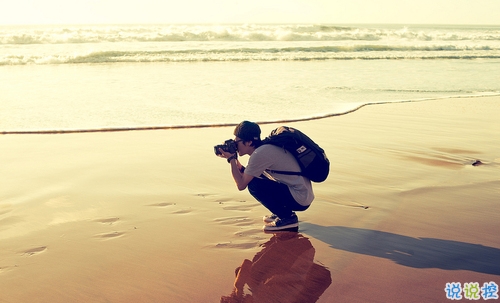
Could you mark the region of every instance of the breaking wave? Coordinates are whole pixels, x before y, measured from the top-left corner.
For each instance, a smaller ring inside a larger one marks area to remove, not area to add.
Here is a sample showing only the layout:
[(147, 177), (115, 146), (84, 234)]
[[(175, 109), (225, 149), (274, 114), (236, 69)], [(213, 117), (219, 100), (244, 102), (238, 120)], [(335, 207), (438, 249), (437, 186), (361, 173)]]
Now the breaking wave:
[(393, 26), (342, 26), (320, 25), (247, 25), (196, 25), (62, 26), (22, 26), (0, 27), (0, 65), (91, 63), (139, 62), (201, 62), (224, 61), (291, 61), (360, 59), (365, 60), (390, 59), (500, 59), (500, 26), (478, 27), (473, 26), (461, 27), (417, 26), (413, 27)]
[(389, 39), (423, 41), (500, 41), (500, 28), (493, 26), (489, 27), (445, 28), (406, 27), (402, 26), (382, 27), (350, 26), (310, 25), (173, 25), (87, 26), (69, 26), (5, 27), (0, 29), (0, 44), (45, 44), (123, 42), (171, 42), (194, 41), (343, 41), (347, 40), (364, 41), (376, 41)]
[(412, 46), (358, 45), (356, 46), (331, 46), (309, 47), (265, 48), (204, 49), (148, 51), (91, 51), (85, 54), (47, 54), (17, 55), (9, 54), (0, 59), (0, 65), (49, 64), (101, 63), (134, 62), (186, 62), (245, 61), (298, 61), (321, 60), (347, 60), (356, 59), (367, 60), (386, 59), (390, 60), (407, 59), (500, 59), (500, 49), (492, 49), (488, 46), (462, 48), (457, 46), (449, 45), (423, 46)]

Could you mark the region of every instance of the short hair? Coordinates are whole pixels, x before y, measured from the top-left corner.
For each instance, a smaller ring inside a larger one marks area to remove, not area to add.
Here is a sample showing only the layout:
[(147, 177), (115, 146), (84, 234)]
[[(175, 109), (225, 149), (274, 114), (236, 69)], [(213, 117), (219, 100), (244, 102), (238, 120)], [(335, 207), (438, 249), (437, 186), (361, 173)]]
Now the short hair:
[(244, 121), (237, 125), (234, 131), (234, 135), (245, 141), (260, 141), (260, 137), (261, 131), (259, 125), (253, 122), (248, 121)]

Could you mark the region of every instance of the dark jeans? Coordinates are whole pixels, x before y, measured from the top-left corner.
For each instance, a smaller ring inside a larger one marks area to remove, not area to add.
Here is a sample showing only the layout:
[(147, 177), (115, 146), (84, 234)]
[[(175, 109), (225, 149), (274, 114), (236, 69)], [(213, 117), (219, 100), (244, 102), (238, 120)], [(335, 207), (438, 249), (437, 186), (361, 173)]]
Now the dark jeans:
[(248, 185), (248, 189), (251, 195), (265, 207), (280, 218), (288, 218), (293, 215), (294, 211), (305, 211), (310, 206), (303, 206), (296, 202), (289, 190), (287, 185), (264, 178), (253, 178), (251, 182)]

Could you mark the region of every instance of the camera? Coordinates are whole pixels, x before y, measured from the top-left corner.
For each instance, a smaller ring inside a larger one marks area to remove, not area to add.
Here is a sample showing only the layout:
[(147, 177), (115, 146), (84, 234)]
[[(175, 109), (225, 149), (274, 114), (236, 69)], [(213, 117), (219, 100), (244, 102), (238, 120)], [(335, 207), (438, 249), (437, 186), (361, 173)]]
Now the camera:
[(214, 151), (216, 155), (221, 155), (221, 153), (219, 150), (219, 148), (226, 152), (233, 154), (236, 153), (237, 149), (237, 145), (235, 141), (233, 139), (229, 139), (224, 142), (224, 144), (214, 146)]

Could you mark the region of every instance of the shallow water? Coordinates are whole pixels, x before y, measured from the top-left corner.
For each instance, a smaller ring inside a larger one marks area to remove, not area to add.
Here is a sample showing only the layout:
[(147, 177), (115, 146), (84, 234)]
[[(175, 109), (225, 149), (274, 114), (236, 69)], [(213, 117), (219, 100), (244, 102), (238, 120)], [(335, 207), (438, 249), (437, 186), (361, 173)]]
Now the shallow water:
[(1, 92), (0, 132), (80, 130), (226, 124), (233, 124), (245, 119), (259, 122), (302, 119), (347, 112), (367, 103), (405, 101), (462, 96), (500, 94), (500, 27), (366, 26), (268, 25), (180, 26), (76, 26), (0, 27), (0, 88)]

